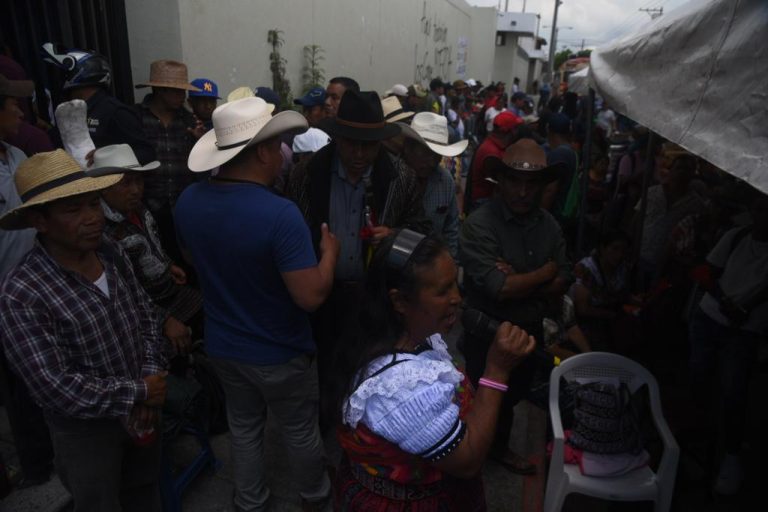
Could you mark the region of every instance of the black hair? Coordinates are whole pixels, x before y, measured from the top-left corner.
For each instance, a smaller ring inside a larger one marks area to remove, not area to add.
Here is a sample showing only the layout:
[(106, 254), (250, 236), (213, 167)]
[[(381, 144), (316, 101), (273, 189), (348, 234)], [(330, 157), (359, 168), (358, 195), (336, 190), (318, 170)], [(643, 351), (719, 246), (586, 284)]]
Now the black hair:
[(440, 78), (435, 78), (430, 81), (429, 88), (430, 86), (430, 91), (434, 91), (442, 87), (444, 88), (446, 86)]
[(389, 290), (396, 289), (407, 298), (413, 298), (421, 287), (420, 270), (433, 264), (440, 255), (448, 251), (447, 246), (437, 238), (428, 236), (419, 243), (402, 269), (398, 270), (392, 268), (388, 261), (397, 232), (380, 243), (372, 258), (365, 283), (360, 312), (352, 328), (344, 336), (335, 353), (333, 398), (328, 404), (334, 408), (327, 417), (338, 418), (346, 398), (359, 384), (359, 377), (373, 360), (383, 355), (393, 353), (395, 345), (405, 332), (405, 326), (402, 316), (396, 312), (389, 295)]
[(339, 84), (343, 86), (347, 90), (352, 90), (356, 92), (360, 92), (360, 87), (357, 81), (351, 78), (342, 76), (338, 76), (331, 79), (328, 83), (335, 84)]
[(9, 98), (11, 98), (11, 96), (4, 95), (0, 95), (0, 110), (4, 110), (5, 108), (6, 100)]
[(611, 229), (601, 234), (599, 243), (597, 248), (601, 249), (609, 246), (617, 242), (624, 242), (628, 246), (632, 246), (632, 241), (630, 236), (624, 231), (617, 229)]

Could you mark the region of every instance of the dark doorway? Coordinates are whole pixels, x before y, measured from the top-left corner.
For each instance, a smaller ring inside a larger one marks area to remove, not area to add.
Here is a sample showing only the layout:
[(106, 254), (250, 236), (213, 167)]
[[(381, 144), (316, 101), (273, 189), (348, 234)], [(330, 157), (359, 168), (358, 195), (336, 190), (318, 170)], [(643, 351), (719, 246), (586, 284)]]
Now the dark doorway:
[(11, 0), (4, 5), (0, 21), (0, 37), (10, 51), (12, 57), (22, 65), (30, 78), (36, 82), (39, 114), (46, 119), (48, 110), (45, 89), (50, 91), (54, 104), (59, 104), (62, 81), (61, 72), (43, 61), (41, 55), (41, 45), (46, 42), (60, 43), (70, 49), (85, 49), (97, 51), (106, 57), (112, 65), (113, 75), (112, 87), (114, 95), (128, 105), (134, 102), (126, 19), (124, 0)]

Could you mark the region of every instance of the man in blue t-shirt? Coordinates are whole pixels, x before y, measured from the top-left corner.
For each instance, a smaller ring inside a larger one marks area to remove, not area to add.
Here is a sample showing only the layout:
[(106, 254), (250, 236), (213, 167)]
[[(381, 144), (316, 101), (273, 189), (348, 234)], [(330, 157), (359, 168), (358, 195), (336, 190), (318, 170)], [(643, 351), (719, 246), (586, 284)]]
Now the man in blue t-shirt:
[(218, 106), (212, 117), (214, 128), (204, 135), (190, 152), (188, 168), (200, 173), (220, 167), (211, 180), (190, 185), (178, 199), (175, 214), (178, 241), (199, 275), (204, 297), (206, 348), (225, 390), (234, 464), (235, 505), (238, 510), (261, 510), (268, 498), (262, 452), (267, 406), (278, 420), (293, 462), (300, 495), (308, 507), (322, 507), (330, 496), (330, 483), (325, 470), (323, 445), (318, 426), (317, 371), (314, 362), (315, 346), (307, 314), (323, 304), (331, 289), (340, 244), (324, 224), (321, 229), (320, 262), (316, 258), (310, 233), (301, 213), (293, 203), (274, 194), (270, 187), (281, 171), (280, 134), (307, 131), (306, 118), (291, 110), (271, 116), (272, 107), (261, 98), (251, 97)]

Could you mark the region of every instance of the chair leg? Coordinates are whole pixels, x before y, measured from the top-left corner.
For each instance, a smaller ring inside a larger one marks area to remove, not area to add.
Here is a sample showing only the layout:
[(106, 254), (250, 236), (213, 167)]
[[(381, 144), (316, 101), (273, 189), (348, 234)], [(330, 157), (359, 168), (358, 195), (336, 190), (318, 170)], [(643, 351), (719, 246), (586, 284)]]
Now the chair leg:
[(544, 501), (543, 512), (560, 512), (564, 503), (567, 493), (564, 485), (550, 486), (547, 487)]

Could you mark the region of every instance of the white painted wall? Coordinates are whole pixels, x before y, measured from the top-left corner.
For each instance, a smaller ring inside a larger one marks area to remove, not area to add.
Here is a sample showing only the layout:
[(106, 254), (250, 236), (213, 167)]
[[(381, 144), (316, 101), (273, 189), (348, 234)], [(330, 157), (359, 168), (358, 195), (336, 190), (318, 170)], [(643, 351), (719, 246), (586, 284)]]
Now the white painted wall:
[[(348, 75), (359, 81), (363, 89), (385, 90), (395, 83), (409, 84), (418, 81), (425, 84), (434, 77), (450, 80), (470, 77), (488, 82), (493, 76), (496, 9), (471, 7), (462, 0), (130, 0), (126, 5), (133, 75), (137, 84), (148, 77), (150, 61), (165, 58), (181, 59), (189, 66), (190, 78), (206, 77), (218, 82), (222, 96), (242, 85), (256, 86), (272, 84), (269, 62), (268, 30), (275, 28), (282, 30), (285, 44), (280, 50), (287, 63), (287, 74), (294, 96), (302, 92), (303, 46), (318, 44), (325, 50), (324, 68), (326, 80), (338, 75)], [(459, 76), (456, 69), (459, 38), (468, 39), (465, 76)]]

